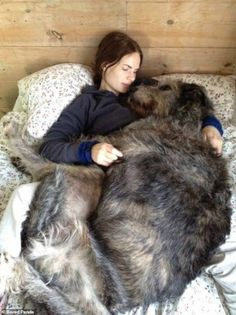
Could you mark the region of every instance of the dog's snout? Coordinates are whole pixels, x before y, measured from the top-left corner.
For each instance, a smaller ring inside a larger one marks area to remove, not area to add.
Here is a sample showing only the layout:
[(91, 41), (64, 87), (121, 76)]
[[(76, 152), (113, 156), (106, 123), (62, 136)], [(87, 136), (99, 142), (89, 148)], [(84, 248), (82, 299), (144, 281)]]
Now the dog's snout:
[(138, 86), (134, 85), (135, 86), (131, 86), (129, 92), (130, 95), (134, 93), (138, 90)]

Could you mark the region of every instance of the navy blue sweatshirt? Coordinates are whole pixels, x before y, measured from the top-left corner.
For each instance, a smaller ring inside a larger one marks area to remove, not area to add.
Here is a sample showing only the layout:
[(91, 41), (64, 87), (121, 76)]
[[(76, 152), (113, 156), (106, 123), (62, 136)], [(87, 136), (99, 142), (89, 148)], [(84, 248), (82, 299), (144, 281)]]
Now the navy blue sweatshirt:
[(87, 86), (83, 89), (83, 93), (74, 99), (71, 104), (64, 109), (56, 122), (51, 127), (46, 134), (44, 138), (43, 143), (38, 152), (44, 157), (55, 162), (72, 164), (77, 163), (84, 164), (88, 164), (93, 162), (91, 158), (91, 147), (95, 142), (87, 141), (79, 145), (70, 143), (72, 138), (81, 136), (82, 134), (87, 135), (105, 135), (111, 132), (119, 129), (133, 122), (138, 119), (138, 116), (128, 108), (121, 105), (118, 98), (114, 93), (107, 91), (100, 91), (94, 86)]
[[(107, 91), (100, 91), (94, 86), (88, 86), (83, 89), (83, 93), (74, 99), (71, 104), (64, 109), (56, 122), (51, 127), (46, 134), (40, 147), (39, 152), (43, 157), (58, 163), (77, 164), (81, 164), (85, 165), (93, 163), (91, 156), (91, 148), (97, 141), (85, 141), (80, 144), (75, 144), (71, 143), (71, 138), (77, 138), (83, 134), (86, 135), (105, 135), (111, 132), (119, 129), (133, 122), (138, 119), (138, 116), (127, 107), (122, 106), (119, 102), (119, 98), (114, 93)], [(210, 125), (215, 127), (223, 134), (221, 123), (213, 116), (204, 118), (203, 123), (203, 127)]]

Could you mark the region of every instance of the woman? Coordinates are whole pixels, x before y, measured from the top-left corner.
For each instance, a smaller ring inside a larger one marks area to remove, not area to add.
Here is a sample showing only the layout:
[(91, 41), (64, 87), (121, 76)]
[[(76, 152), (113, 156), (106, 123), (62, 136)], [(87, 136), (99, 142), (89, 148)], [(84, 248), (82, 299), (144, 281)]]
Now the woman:
[[(75, 99), (62, 113), (59, 119), (50, 129), (44, 139), (44, 142), (40, 149), (40, 153), (45, 157), (56, 162), (88, 164), (94, 162), (100, 165), (108, 166), (123, 154), (109, 144), (101, 143), (96, 143), (96, 141), (84, 142), (78, 146), (70, 144), (70, 138), (74, 136), (78, 137), (82, 133), (86, 135), (105, 134), (125, 126), (137, 119), (137, 116), (127, 108), (121, 106), (118, 102), (118, 95), (127, 91), (129, 87), (134, 80), (142, 62), (142, 52), (138, 44), (133, 40), (122, 33), (118, 32), (111, 32), (103, 39), (98, 48), (95, 61), (94, 72), (94, 80), (95, 86), (90, 86), (84, 89), (83, 94)], [(207, 117), (203, 122), (203, 135), (215, 148), (219, 155), (222, 149), (221, 127), (219, 122), (213, 117)]]
[[(83, 134), (88, 135), (105, 134), (121, 128), (138, 119), (137, 115), (127, 108), (120, 105), (118, 97), (120, 93), (126, 92), (136, 77), (136, 75), (141, 66), (143, 57), (142, 52), (138, 44), (132, 39), (125, 34), (120, 32), (111, 32), (103, 38), (98, 47), (94, 67), (94, 80), (95, 86), (89, 86), (84, 89), (82, 94), (75, 99), (61, 114), (59, 118), (48, 131), (40, 148), (40, 154), (45, 157), (53, 161), (60, 163), (80, 164), (87, 165), (93, 163), (103, 166), (109, 166), (120, 157), (122, 157), (122, 153), (110, 144), (106, 143), (100, 143), (95, 140), (91, 141), (85, 141), (79, 144), (73, 144), (69, 141), (75, 136), (77, 137)], [(37, 182), (19, 186), (12, 194), (0, 225), (0, 252), (7, 252), (10, 256), (17, 257), (19, 256), (21, 249), (20, 235), (22, 223), (26, 216), (36, 188), (38, 184)], [(203, 122), (203, 127), (202, 131), (204, 139), (209, 141), (219, 155), (222, 151), (222, 130), (220, 122), (214, 117), (207, 117)], [(233, 275), (226, 286), (227, 292), (230, 287)], [(4, 288), (4, 282), (1, 287)]]

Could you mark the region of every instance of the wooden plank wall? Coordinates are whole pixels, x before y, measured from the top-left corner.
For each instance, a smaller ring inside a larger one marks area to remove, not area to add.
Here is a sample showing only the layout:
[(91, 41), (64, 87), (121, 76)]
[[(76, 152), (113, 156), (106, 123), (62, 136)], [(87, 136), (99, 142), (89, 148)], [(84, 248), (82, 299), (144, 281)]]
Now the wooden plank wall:
[(213, 73), (227, 74), (236, 73), (236, 0), (120, 0), (35, 0), (27, 1), (19, 0), (5, 1), (0, 0), (0, 115), (12, 108), (17, 95), (17, 81), (23, 77), (47, 66), (63, 62), (76, 62), (90, 64), (93, 59), (96, 47), (102, 37), (111, 30), (120, 30), (125, 31), (136, 39), (143, 49), (145, 58), (142, 73), (150, 75), (163, 73), (184, 72)]

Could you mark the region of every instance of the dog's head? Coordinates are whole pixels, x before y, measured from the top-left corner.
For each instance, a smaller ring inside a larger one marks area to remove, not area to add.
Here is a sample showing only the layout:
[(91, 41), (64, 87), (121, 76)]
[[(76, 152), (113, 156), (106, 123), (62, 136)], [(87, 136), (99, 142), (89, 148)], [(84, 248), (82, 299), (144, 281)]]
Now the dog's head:
[(180, 81), (173, 80), (169, 80), (162, 82), (152, 79), (138, 80), (131, 86), (130, 90), (126, 96), (126, 104), (136, 112), (141, 117), (146, 117), (152, 114), (157, 117), (175, 116), (177, 118), (181, 119), (185, 117), (195, 117), (195, 119), (201, 119), (208, 115), (213, 113), (213, 109), (212, 104), (207, 95), (205, 88), (195, 84), (184, 83)]

